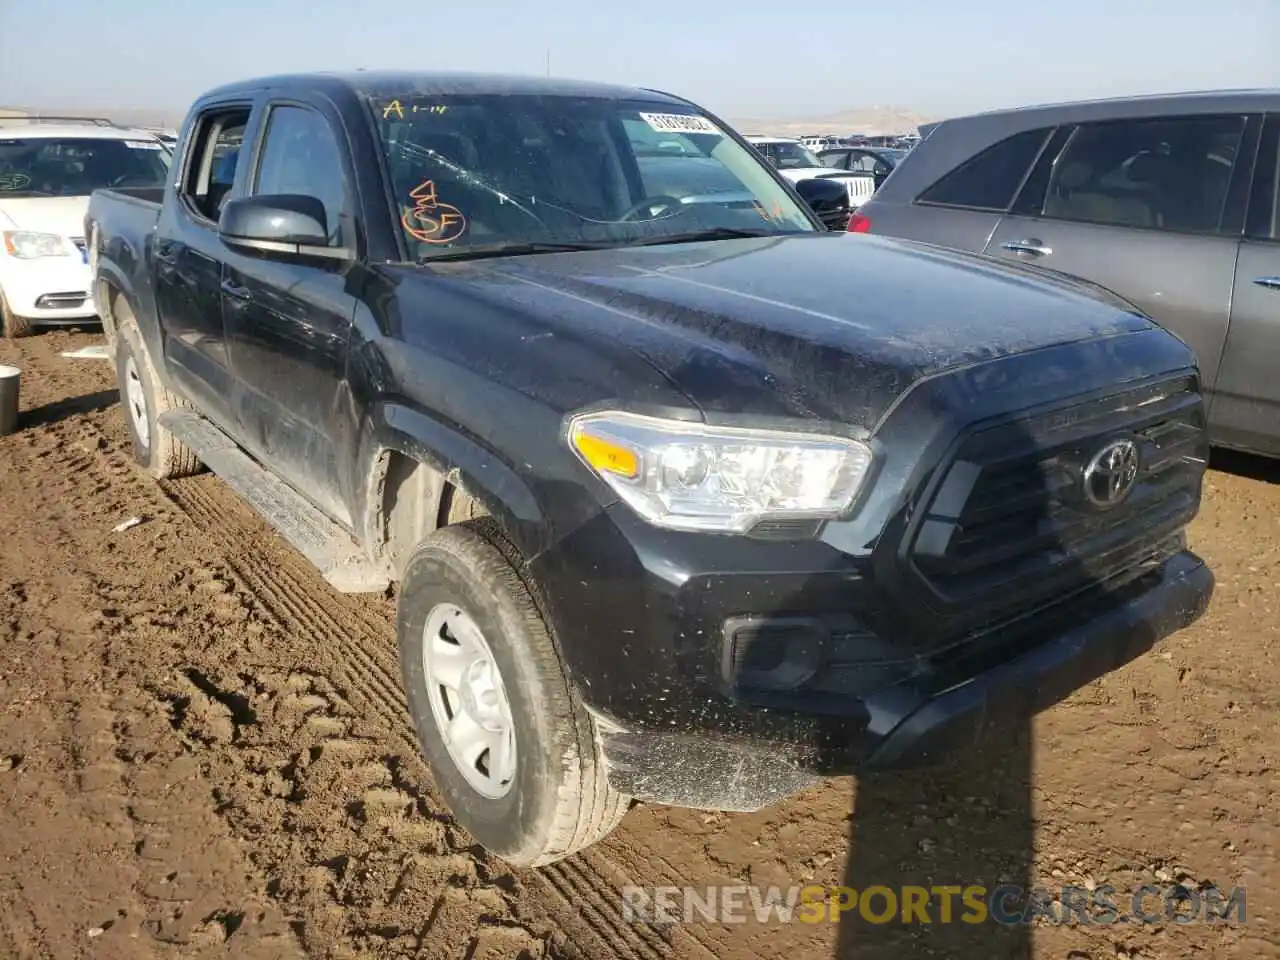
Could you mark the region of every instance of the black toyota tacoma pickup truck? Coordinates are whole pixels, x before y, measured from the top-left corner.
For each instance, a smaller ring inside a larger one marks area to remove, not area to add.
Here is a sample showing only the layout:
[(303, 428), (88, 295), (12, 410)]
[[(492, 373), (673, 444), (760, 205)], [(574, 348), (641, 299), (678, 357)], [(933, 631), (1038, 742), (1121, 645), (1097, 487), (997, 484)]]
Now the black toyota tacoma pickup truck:
[[(937, 762), (1047, 706), (1198, 618), (1212, 594), (1212, 572), (1186, 548), (1184, 528), (1198, 510), (1207, 450), (1197, 368), (1187, 346), (1108, 293), (1051, 274), (907, 242), (833, 234), (737, 133), (689, 101), (660, 92), (539, 79), (365, 72), (261, 79), (215, 90), (198, 101), (183, 126), (166, 190), (95, 192), (85, 231), (137, 461), (159, 479), (210, 468), (238, 490), (342, 591), (396, 591), (404, 689), (423, 749), (455, 817), (490, 850), (516, 864), (546, 864), (604, 836), (635, 800), (730, 810), (755, 810), (827, 775)], [(659, 193), (634, 142), (677, 140), (688, 170), (665, 156)]]

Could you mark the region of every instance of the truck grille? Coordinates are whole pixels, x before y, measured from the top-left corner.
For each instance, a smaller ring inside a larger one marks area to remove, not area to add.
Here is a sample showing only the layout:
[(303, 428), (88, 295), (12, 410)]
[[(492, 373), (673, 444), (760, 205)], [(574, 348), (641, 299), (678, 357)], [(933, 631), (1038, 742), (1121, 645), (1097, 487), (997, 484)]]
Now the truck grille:
[[(1203, 406), (1194, 377), (1187, 376), (1036, 414), (1026, 419), (975, 429), (962, 438), (940, 475), (911, 541), (910, 558), (942, 606), (973, 615), (1000, 609), (1000, 597), (1044, 597), (1106, 580), (1140, 561), (1195, 516), (1208, 449)], [(1085, 498), (1083, 474), (1091, 458), (1113, 440), (1131, 439), (1138, 453), (1137, 472), (1127, 496), (1106, 510)]]

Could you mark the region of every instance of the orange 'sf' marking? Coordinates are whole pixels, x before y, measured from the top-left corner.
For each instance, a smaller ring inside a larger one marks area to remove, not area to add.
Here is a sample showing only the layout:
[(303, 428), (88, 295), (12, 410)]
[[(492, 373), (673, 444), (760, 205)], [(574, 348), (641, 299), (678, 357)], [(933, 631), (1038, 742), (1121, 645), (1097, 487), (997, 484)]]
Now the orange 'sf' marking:
[(448, 243), (461, 237), (468, 225), (466, 217), (454, 206), (439, 201), (434, 181), (427, 180), (410, 192), (410, 196), (415, 202), (414, 210), (404, 212), (401, 223), (408, 234), (421, 242), (440, 244)]

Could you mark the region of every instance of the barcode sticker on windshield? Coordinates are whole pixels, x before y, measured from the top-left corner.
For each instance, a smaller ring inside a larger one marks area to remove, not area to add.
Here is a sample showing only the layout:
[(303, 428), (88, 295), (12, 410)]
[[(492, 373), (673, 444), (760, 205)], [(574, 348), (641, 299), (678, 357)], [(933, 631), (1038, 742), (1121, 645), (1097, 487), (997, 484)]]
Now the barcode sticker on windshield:
[(702, 116), (694, 115), (642, 113), (638, 114), (649, 126), (657, 131), (667, 133), (684, 133), (721, 135), (721, 131), (712, 123)]
[(157, 141), (145, 141), (129, 140), (125, 142), (126, 146), (132, 149), (151, 150), (163, 150), (162, 145)]

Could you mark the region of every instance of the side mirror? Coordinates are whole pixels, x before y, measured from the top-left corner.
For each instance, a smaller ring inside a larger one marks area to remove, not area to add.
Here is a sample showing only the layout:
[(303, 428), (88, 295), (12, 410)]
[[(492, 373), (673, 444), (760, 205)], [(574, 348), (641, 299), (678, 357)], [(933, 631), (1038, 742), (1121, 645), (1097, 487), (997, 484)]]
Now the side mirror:
[(844, 179), (838, 178), (805, 179), (795, 185), (796, 190), (813, 211), (825, 225), (832, 229), (843, 230), (847, 223), (850, 212), (848, 192)]
[(326, 211), (322, 202), (313, 196), (282, 194), (239, 198), (229, 201), (222, 211), (219, 222), (219, 237), (230, 246), (271, 255), (287, 255), (333, 259), (350, 259), (350, 250), (330, 246)]

